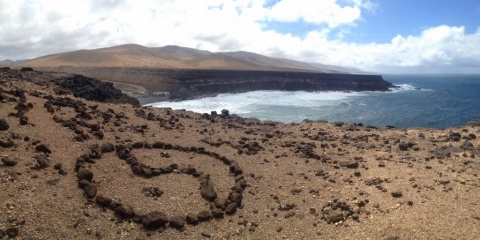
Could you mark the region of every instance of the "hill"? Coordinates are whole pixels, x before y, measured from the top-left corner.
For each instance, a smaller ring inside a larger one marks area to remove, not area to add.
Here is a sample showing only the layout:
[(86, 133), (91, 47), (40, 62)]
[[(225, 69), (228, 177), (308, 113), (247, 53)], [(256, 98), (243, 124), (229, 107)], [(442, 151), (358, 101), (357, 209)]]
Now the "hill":
[(239, 70), (288, 71), (308, 71), (332, 73), (345, 71), (339, 71), (338, 69), (345, 70), (345, 69), (296, 61), (282, 58), (273, 58), (250, 52), (220, 52), (216, 53), (189, 48), (176, 46), (168, 46), (152, 48), (134, 44), (127, 44), (118, 46), (88, 50), (81, 50), (55, 54), (44, 56), (20, 63), (14, 65), (20, 67), (24, 66), (35, 67), (59, 67), (63, 66), (74, 67), (128, 67), (182, 69), (216, 69)]

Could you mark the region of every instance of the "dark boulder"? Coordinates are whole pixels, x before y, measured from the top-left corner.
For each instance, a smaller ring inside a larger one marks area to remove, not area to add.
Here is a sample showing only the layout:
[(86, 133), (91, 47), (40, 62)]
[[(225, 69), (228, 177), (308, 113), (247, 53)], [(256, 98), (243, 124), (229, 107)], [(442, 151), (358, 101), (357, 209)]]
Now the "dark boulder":
[(1, 159), (1, 160), (5, 166), (15, 166), (18, 162), (18, 160), (17, 159), (13, 159), (8, 157), (5, 157)]
[(101, 149), (102, 153), (106, 153), (113, 152), (115, 149), (114, 145), (110, 143), (105, 143), (107, 144), (103, 144), (101, 147)]
[(40, 155), (36, 157), (37, 165), (36, 167), (39, 169), (43, 169), (48, 167), (50, 166), (50, 162), (48, 158), (47, 157), (43, 155)]
[(197, 216), (199, 221), (208, 221), (212, 219), (212, 213), (209, 211), (204, 210), (204, 211), (199, 212)]
[(108, 197), (102, 196), (97, 196), (95, 200), (96, 203), (100, 206), (105, 207), (109, 207), (112, 202), (112, 199)]
[(144, 227), (148, 229), (153, 229), (163, 227), (169, 222), (169, 220), (166, 214), (160, 211), (154, 211), (144, 215), (141, 219), (141, 221)]
[(45, 153), (49, 154), (52, 153), (50, 149), (47, 145), (43, 144), (39, 144), (41, 145), (37, 145), (35, 149), (36, 149), (36, 151)]
[(92, 181), (93, 177), (93, 172), (87, 169), (82, 169), (77, 173), (77, 177), (79, 181), (80, 180), (84, 179), (90, 182)]
[(10, 141), (5, 141), (0, 139), (0, 146), (4, 148), (9, 148), (14, 146), (15, 145), (13, 141), (9, 140)]
[(91, 183), (87, 185), (86, 185), (84, 189), (84, 191), (87, 197), (90, 198), (94, 198), (96, 196), (97, 192), (97, 186), (95, 184)]
[(349, 168), (354, 169), (359, 167), (359, 163), (357, 161), (353, 161), (353, 160), (351, 161), (345, 161), (340, 163), (340, 166), (347, 168)]
[(9, 129), (9, 126), (8, 122), (4, 119), (0, 119), (0, 131), (5, 131)]
[(398, 145), (400, 150), (403, 151), (407, 151), (409, 150), (409, 146), (408, 143), (401, 143)]
[(229, 204), (228, 204), (225, 209), (225, 213), (228, 215), (231, 215), (235, 213), (238, 207), (238, 204), (234, 202)]
[(186, 220), (188, 224), (195, 225), (199, 223), (199, 220), (197, 215), (193, 214), (189, 213), (191, 214), (187, 214)]
[(114, 209), (115, 213), (116, 213), (120, 216), (124, 218), (129, 218), (133, 216), (134, 215), (134, 211), (132, 206), (128, 205), (121, 204)]
[(177, 216), (173, 216), (175, 217), (170, 218), (169, 226), (173, 228), (179, 229), (183, 228), (186, 222), (184, 217)]
[(213, 201), (217, 198), (217, 194), (214, 188), (212, 183), (208, 180), (205, 180), (201, 182), (200, 186), (201, 196), (205, 199), (212, 202)]

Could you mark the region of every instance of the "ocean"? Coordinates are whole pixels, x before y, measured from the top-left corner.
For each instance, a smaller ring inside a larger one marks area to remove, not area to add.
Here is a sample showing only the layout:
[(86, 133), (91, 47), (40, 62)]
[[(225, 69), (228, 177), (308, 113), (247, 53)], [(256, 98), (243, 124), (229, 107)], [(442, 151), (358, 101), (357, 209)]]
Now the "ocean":
[(174, 109), (184, 109), (201, 113), (219, 112), (223, 109), (228, 109), (231, 113), (247, 118), (251, 117), (263, 120), (268, 120), (284, 122), (300, 122), (304, 120), (355, 123), (359, 123), (380, 127), (390, 125), (400, 128), (446, 128), (455, 126), (464, 125), (470, 121), (480, 121), (480, 75), (383, 75), (384, 79), (400, 87), (389, 92), (309, 92), (299, 91), (293, 92), (271, 91), (258, 91), (236, 94), (221, 94), (215, 97), (209, 97), (201, 99), (176, 102), (161, 102), (146, 104), (156, 107), (170, 107)]

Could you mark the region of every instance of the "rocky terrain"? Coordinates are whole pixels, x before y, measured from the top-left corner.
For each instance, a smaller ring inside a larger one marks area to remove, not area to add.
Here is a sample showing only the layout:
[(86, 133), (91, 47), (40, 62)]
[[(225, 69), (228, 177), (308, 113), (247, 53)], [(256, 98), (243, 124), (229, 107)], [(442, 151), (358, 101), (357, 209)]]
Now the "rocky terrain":
[(45, 73), (26, 68), (21, 71), (1, 68), (0, 77), (0, 238), (35, 239), (425, 239), (478, 239), (480, 232), (480, 209), (478, 201), (480, 194), (480, 123), (473, 122), (461, 127), (440, 130), (430, 129), (397, 129), (393, 126), (379, 127), (348, 123), (305, 122), (300, 124), (286, 124), (239, 118), (227, 110), (202, 114), (141, 106), (108, 84), (82, 76), (63, 73)]
[(260, 90), (305, 91), (386, 91), (395, 86), (378, 75), (364, 75), (333, 73), (286, 71), (229, 70), (209, 69), (175, 69), (141, 68), (95, 67), (64, 67), (50, 68), (38, 68), (46, 71), (65, 72), (80, 74), (117, 83), (128, 84), (142, 87), (148, 91), (143, 97), (155, 97), (153, 101), (164, 100), (175, 101), (179, 100), (192, 99), (224, 93), (239, 93)]

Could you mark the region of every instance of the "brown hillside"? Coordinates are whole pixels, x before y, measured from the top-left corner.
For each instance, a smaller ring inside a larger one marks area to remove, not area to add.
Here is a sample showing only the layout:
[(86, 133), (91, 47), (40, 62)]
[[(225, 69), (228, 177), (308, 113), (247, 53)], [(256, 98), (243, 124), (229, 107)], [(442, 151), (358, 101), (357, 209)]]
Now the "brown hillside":
[(176, 46), (168, 46), (156, 48), (150, 48), (134, 44), (128, 44), (114, 47), (86, 50), (81, 50), (70, 52), (54, 54), (37, 58), (15, 65), (19, 67), (27, 66), (32, 67), (59, 67), (63, 66), (76, 67), (134, 67), (188, 69), (219, 69), (242, 70), (299, 71), (334, 72), (326, 68), (317, 67), (311, 64), (286, 59), (276, 58), (272, 58), (253, 53), (245, 52), (231, 52), (215, 53), (194, 49)]
[(42, 57), (20, 64), (20, 66), (45, 67), (57, 67), (61, 66), (84, 67), (147, 67), (170, 68), (188, 68), (190, 67), (181, 62), (169, 57), (168, 55), (150, 48), (145, 47), (138, 45), (131, 44), (114, 47), (91, 50), (82, 50), (71, 52), (55, 54)]

